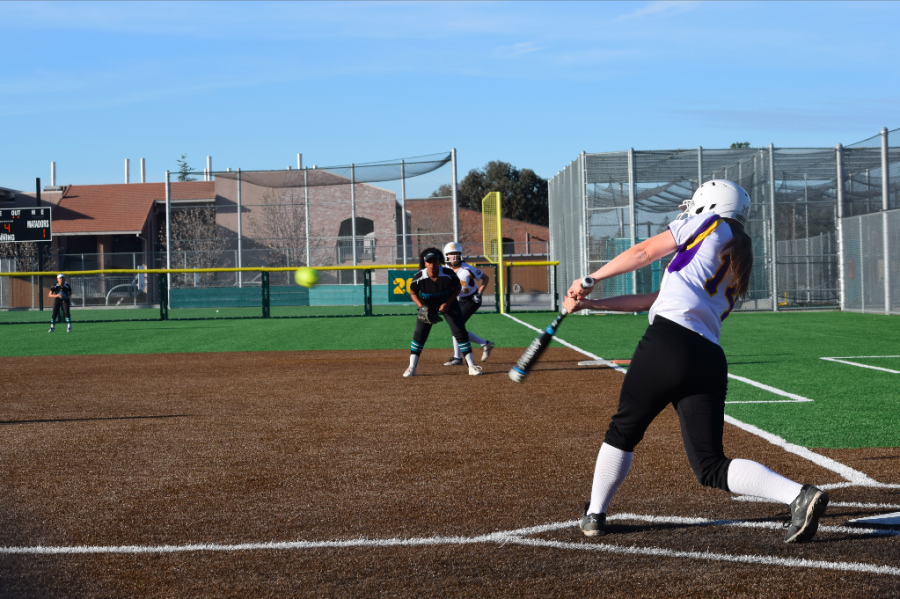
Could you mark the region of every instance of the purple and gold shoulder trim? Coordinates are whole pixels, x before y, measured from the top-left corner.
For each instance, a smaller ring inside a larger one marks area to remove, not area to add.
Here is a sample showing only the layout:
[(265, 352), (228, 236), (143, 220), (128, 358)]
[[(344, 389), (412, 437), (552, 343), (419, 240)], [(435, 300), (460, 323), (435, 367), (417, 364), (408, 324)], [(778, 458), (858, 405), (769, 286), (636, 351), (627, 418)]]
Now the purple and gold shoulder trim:
[(689, 264), (700, 248), (704, 239), (716, 229), (723, 221), (716, 215), (710, 215), (697, 230), (697, 232), (682, 244), (677, 247), (675, 257), (669, 264), (667, 268), (667, 272), (678, 272)]

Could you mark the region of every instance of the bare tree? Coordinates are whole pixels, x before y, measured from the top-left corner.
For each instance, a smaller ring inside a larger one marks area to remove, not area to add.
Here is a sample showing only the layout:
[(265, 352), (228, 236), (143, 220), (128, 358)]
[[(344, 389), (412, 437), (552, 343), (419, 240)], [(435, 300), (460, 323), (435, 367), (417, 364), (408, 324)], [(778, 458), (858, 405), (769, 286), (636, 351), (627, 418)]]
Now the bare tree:
[(248, 221), (254, 230), (259, 243), (276, 251), (271, 253), (267, 261), (271, 266), (291, 266), (305, 263), (306, 225), (303, 188), (271, 188), (261, 197), (261, 202), (248, 217)]
[[(171, 217), (172, 228), (171, 243), (171, 250), (180, 254), (172, 266), (188, 268), (214, 268), (221, 267), (223, 254), (230, 241), (222, 235), (221, 227), (216, 224), (216, 213), (214, 208), (183, 208), (173, 210)], [(164, 223), (160, 229), (159, 240), (162, 247), (166, 248), (166, 231)], [(214, 273), (203, 273), (202, 280), (215, 280)], [(188, 277), (178, 277), (187, 283)]]

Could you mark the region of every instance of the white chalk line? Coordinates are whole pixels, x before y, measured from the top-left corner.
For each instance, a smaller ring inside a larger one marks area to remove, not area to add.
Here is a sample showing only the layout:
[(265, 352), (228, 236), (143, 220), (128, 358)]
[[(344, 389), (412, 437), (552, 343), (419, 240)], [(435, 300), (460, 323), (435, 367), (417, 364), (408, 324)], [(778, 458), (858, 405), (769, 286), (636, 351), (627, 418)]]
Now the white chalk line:
[[(581, 542), (564, 542), (534, 538), (530, 535), (577, 527), (578, 519), (569, 521), (469, 537), (457, 536), (438, 536), (421, 538), (355, 539), (335, 541), (307, 541), (225, 544), (201, 544), (146, 546), (133, 545), (121, 546), (73, 546), (1, 547), (0, 554), (11, 555), (140, 554), (169, 554), (178, 553), (363, 548), (415, 547), (447, 545), (459, 546), (491, 543), (501, 545), (509, 544), (570, 550), (596, 551), (619, 554), (715, 561), (822, 569), (896, 576), (900, 576), (900, 568), (896, 567), (855, 562), (838, 562), (757, 555), (739, 555), (723, 553), (672, 550), (658, 547), (621, 546), (613, 544)], [(773, 530), (782, 528), (781, 523), (678, 517), (666, 517), (632, 514), (615, 514), (607, 521), (637, 521), (655, 524), (670, 524), (701, 527), (720, 526)], [(866, 536), (898, 536), (900, 531), (873, 528), (820, 526), (819, 531)]]
[[(900, 505), (896, 504), (886, 503), (858, 502), (840, 501), (829, 501), (829, 507), (848, 507), (868, 509), (885, 509), (887, 510), (900, 509)], [(765, 498), (750, 496), (735, 496), (733, 501), (756, 503), (770, 503), (780, 505), (785, 505), (779, 502)], [(821, 484), (820, 489), (826, 486)]]
[(900, 356), (853, 356), (849, 357), (845, 357), (841, 358), (837, 357), (822, 357), (819, 359), (834, 362), (841, 363), (858, 367), (869, 369), (897, 374), (900, 374), (900, 371), (896, 370), (873, 366), (865, 364), (850, 361), (848, 360), (855, 359), (889, 358), (900, 358)]

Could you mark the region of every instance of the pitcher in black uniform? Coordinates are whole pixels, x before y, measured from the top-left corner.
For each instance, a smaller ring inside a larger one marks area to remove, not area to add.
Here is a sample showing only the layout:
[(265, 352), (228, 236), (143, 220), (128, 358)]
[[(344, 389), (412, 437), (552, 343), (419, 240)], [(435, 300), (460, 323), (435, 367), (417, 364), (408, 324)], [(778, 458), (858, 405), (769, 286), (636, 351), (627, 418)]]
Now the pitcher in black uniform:
[[(420, 253), (420, 271), (415, 274), (409, 288), (410, 296), (418, 307), (428, 306), (431, 320), (436, 320), (438, 313), (445, 318), (468, 366), (470, 375), (482, 375), (482, 369), (474, 364), (470, 343), (460, 305), (457, 299), (461, 289), (461, 282), (454, 271), (443, 266), (444, 258), (442, 252), (436, 248), (427, 248)], [(415, 376), (417, 363), (433, 325), (417, 319), (411, 347), (410, 364), (402, 376), (407, 377)]]
[(53, 310), (51, 320), (51, 326), (48, 332), (53, 333), (55, 329), (55, 324), (62, 309), (67, 325), (67, 332), (71, 332), (71, 300), (72, 290), (69, 284), (66, 282), (64, 274), (57, 274), (57, 284), (51, 287), (47, 296), (54, 299)]

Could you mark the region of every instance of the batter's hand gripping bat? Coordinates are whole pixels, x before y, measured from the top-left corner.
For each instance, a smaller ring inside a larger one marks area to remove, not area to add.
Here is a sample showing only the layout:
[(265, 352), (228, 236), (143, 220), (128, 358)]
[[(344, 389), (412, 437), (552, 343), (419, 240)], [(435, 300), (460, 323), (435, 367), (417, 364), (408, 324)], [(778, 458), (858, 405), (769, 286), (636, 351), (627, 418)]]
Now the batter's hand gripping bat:
[[(548, 327), (532, 342), (519, 359), (515, 365), (509, 372), (510, 379), (518, 383), (522, 383), (532, 367), (535, 365), (539, 358), (550, 343), (557, 330), (559, 325), (568, 313), (564, 307), (560, 313)], [(593, 287), (595, 283), (591, 277), (584, 277), (581, 282), (582, 289), (587, 289)]]

